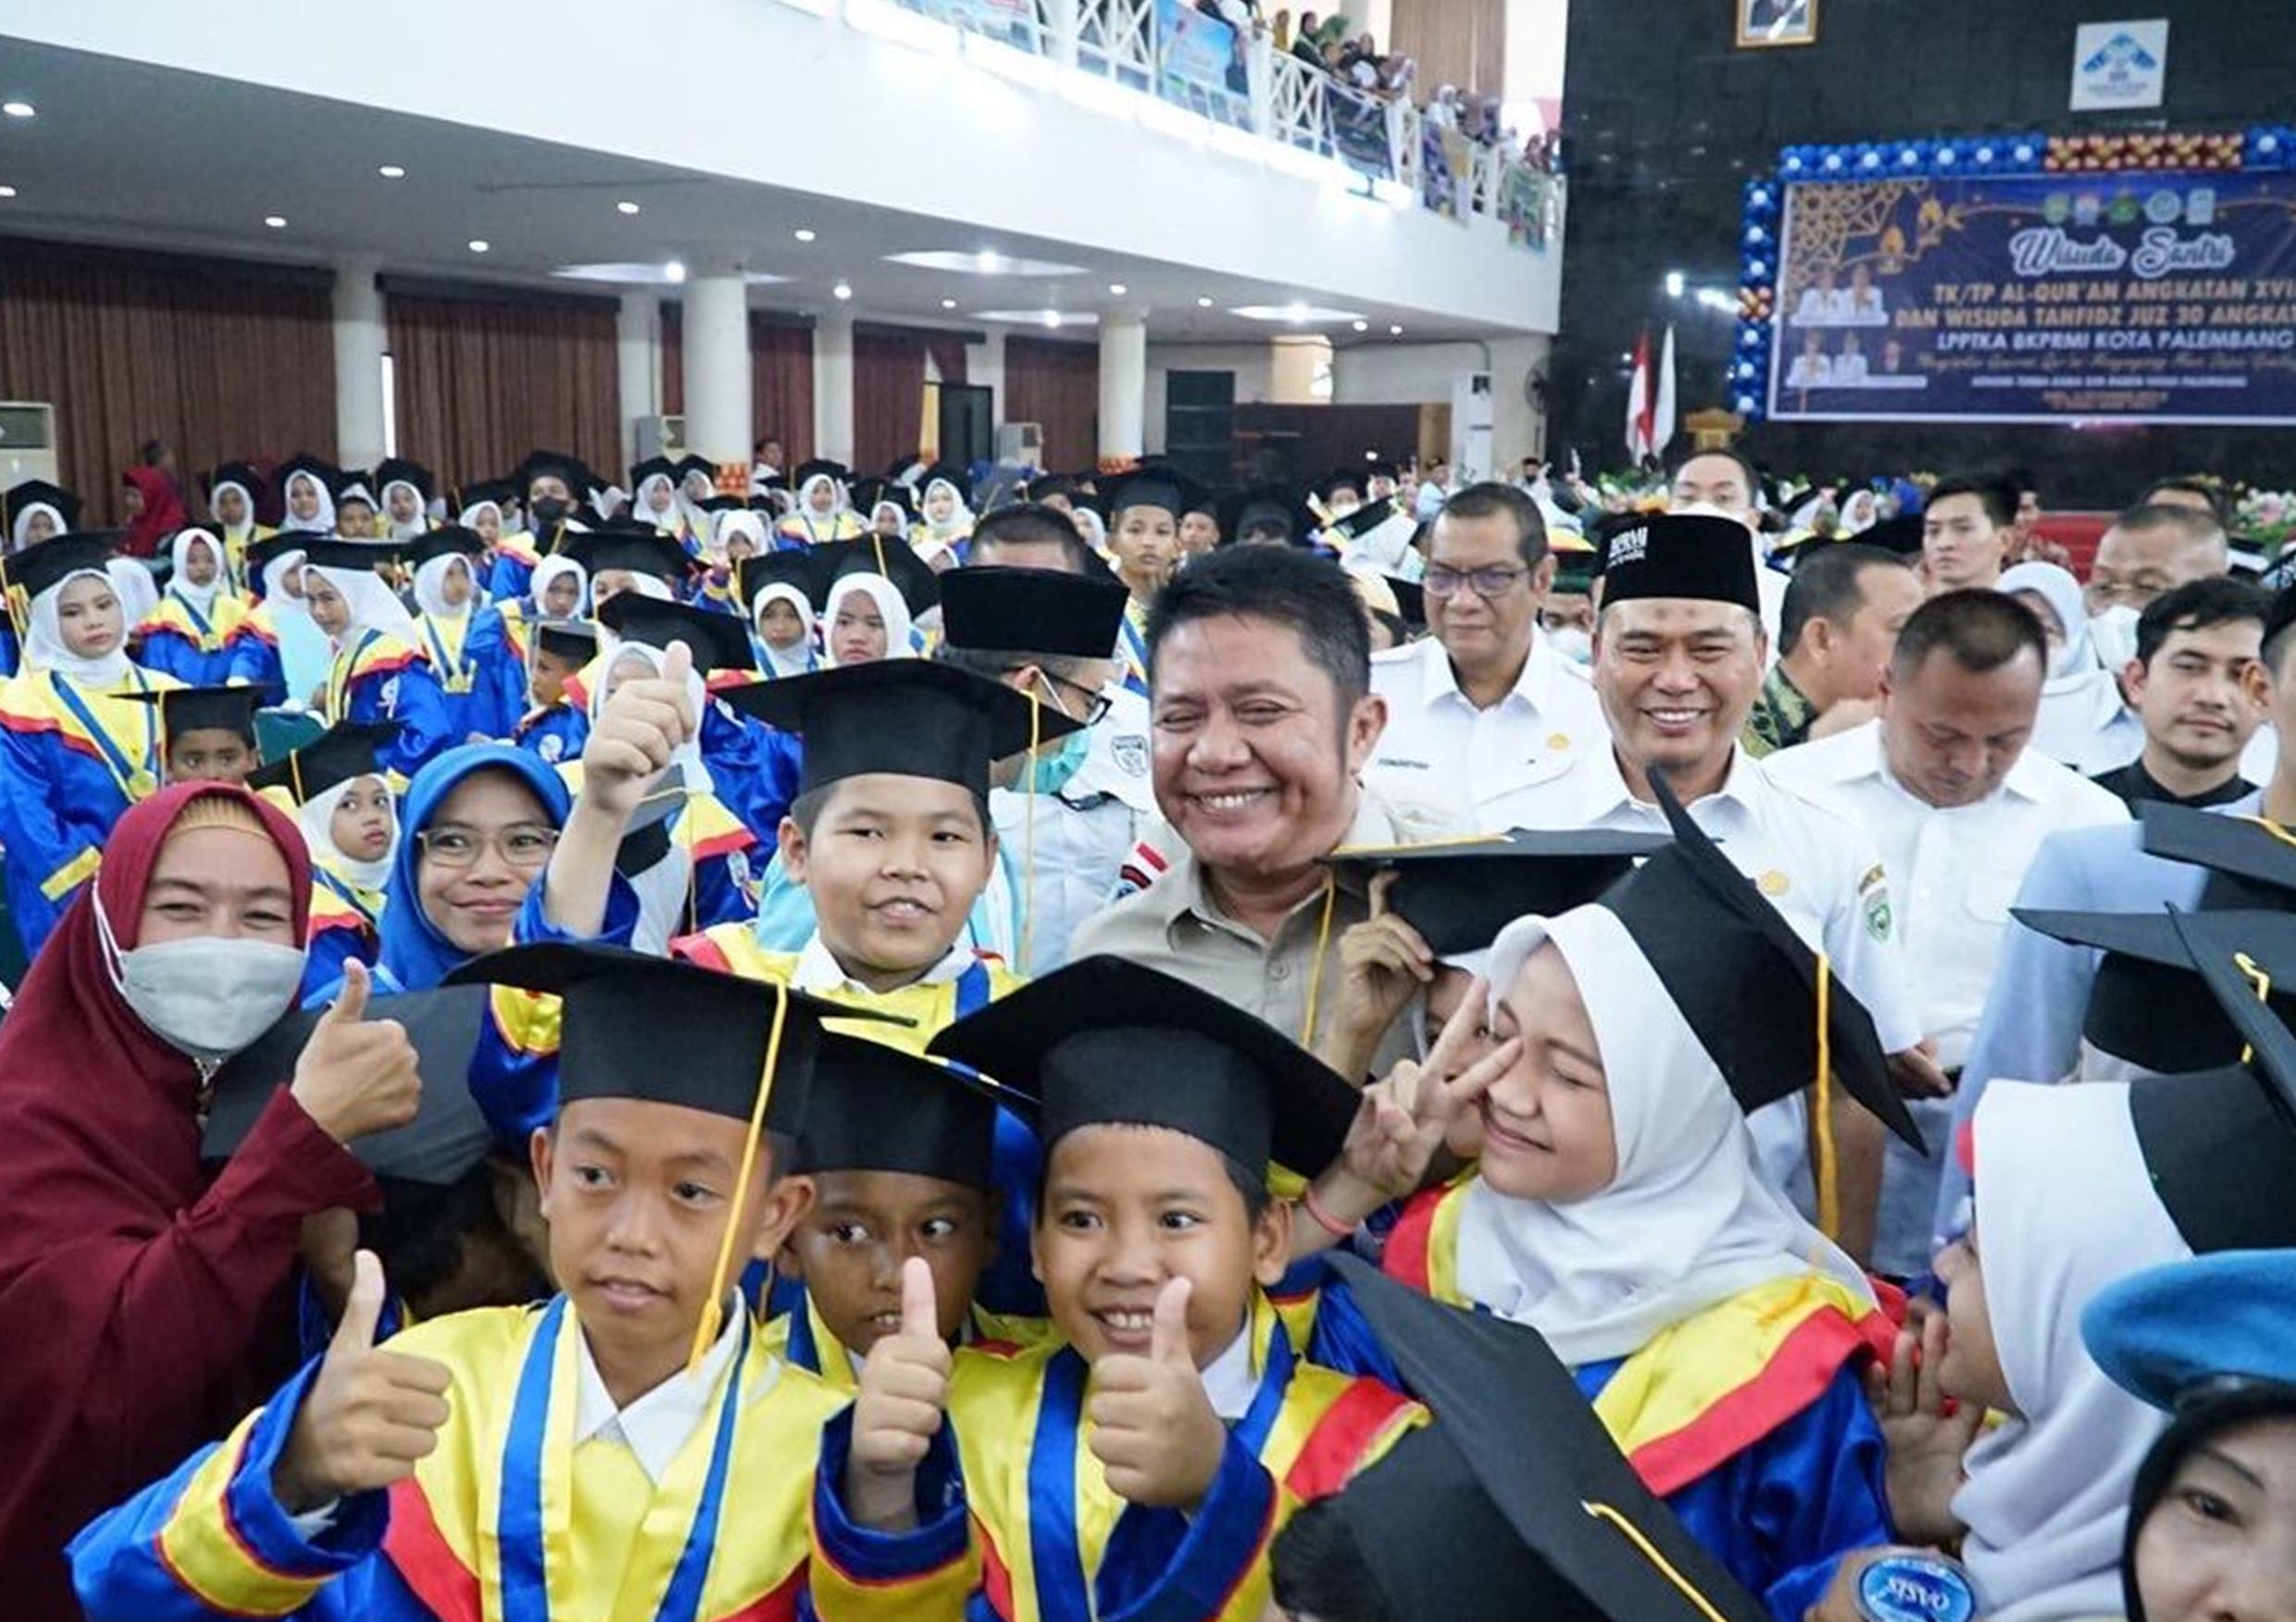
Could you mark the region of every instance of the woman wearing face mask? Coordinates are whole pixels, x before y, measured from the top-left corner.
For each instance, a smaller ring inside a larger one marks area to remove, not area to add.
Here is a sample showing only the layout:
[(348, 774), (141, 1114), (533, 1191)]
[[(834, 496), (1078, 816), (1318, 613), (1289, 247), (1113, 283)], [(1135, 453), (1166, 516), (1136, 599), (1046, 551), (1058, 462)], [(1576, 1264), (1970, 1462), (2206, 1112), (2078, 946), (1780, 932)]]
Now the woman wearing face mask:
[(843, 481), (848, 471), (837, 463), (817, 460), (801, 465), (793, 479), (796, 493), (794, 509), (777, 527), (776, 534), (787, 544), (807, 546), (860, 538), (865, 532), (864, 525), (846, 505)]
[(275, 532), (273, 529), (256, 522), (256, 492), (266, 487), (260, 476), (245, 462), (231, 462), (218, 466), (202, 480), (213, 530), (222, 539), (225, 552), (227, 576), (235, 591), (246, 593), (250, 583), (246, 549)]
[(2173, 1419), (2137, 1470), (2122, 1556), (2121, 1580), (2128, 1622), (2283, 1622), (2296, 1615), (2296, 1253), (2277, 1250), (2232, 1253), (2154, 1269), (2111, 1287), (2083, 1315), (2084, 1339), (2094, 1360), (2117, 1385)]
[(312, 863), (314, 880), (303, 992), (306, 997), (339, 983), (349, 959), (374, 966), (381, 953), (381, 925), (390, 872), (399, 836), (395, 799), (377, 760), (377, 752), (396, 731), (392, 726), (351, 724), (336, 728), (251, 776), (248, 784), (292, 811)]
[(28, 954), (36, 953), (76, 892), (95, 870), (113, 826), (132, 805), (155, 792), (165, 775), (157, 705), (122, 695), (152, 693), (181, 686), (173, 677), (143, 669), (125, 652), (127, 619), (110, 572), (108, 536), (67, 534), (8, 559), (0, 568), (9, 596), (29, 598), (23, 669), (0, 691), (0, 847), (6, 851), (6, 881), (16, 925)]
[(910, 612), (898, 589), (885, 576), (857, 570), (840, 579), (830, 587), (822, 616), (825, 668), (915, 656)]
[(313, 540), (306, 544), (305, 602), (313, 622), (329, 638), (331, 658), (317, 711), (326, 723), (394, 721), (401, 728), (386, 756), (386, 764), (403, 776), (411, 775), (456, 736), (438, 677), (419, 645), (420, 630), (377, 569), (399, 555), (389, 543)]
[(415, 568), (413, 593), (418, 611), (415, 621), (423, 649), (440, 680), (455, 736), (467, 740), (507, 738), (527, 705), (524, 661), (511, 643), (503, 617), (481, 600), (477, 580), (484, 546), (477, 532), (456, 526), (429, 531), (406, 555)]
[(955, 468), (941, 466), (929, 470), (920, 481), (921, 519), (909, 535), (917, 555), (938, 572), (954, 568), (961, 562), (976, 519), (965, 501), (968, 480)]
[(139, 621), (140, 662), (194, 686), (222, 686), (230, 678), (236, 639), (250, 606), (225, 580), (225, 546), (214, 534), (199, 528), (179, 530), (171, 542), (173, 568), (169, 582), (156, 609)]
[(2051, 660), (2030, 746), (2086, 776), (2112, 770), (2136, 757), (2145, 743), (2142, 724), (2123, 701), (2115, 670), (2102, 665), (2090, 637), (2080, 588), (2070, 573), (2052, 563), (2031, 562), (2015, 565), (2001, 576), (1997, 589), (2013, 596), (2033, 612), (2047, 636)]
[(167, 789), (119, 819), (97, 881), (74, 903), (19, 992), (0, 1040), (0, 1332), (10, 1351), (0, 1406), (12, 1464), (0, 1486), (0, 1573), (11, 1616), (76, 1616), (60, 1550), (79, 1527), (261, 1399), (299, 1360), (292, 1285), (302, 1220), (333, 1207), (373, 1208), (377, 1187), (343, 1145), (412, 1118), (420, 1093), (413, 1051), (396, 1026), (363, 1023), (364, 979), (311, 1037), (242, 1145), (216, 1170), (201, 1162), (203, 1092), (220, 1060), (250, 1045), (294, 1003), (309, 892), (308, 867), (293, 824), (246, 791), (202, 781)]
[(284, 510), (280, 531), (328, 535), (337, 532), (336, 493), (343, 484), (343, 471), (309, 455), (300, 455), (282, 465), (279, 471)]

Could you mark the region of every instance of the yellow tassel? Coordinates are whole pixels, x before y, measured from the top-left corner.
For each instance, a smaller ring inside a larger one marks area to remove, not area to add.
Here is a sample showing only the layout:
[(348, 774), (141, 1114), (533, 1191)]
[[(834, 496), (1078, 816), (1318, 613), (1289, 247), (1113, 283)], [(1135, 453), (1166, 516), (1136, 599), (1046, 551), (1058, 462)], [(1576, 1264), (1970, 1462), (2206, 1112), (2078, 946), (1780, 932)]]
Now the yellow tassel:
[(2246, 817), (2241, 819), (2260, 828), (2272, 837), (2286, 844), (2296, 845), (2296, 834), (2292, 834), (2278, 823), (2260, 815)]
[[(2260, 1002), (2268, 1002), (2272, 984), (2270, 975), (2246, 953), (2235, 953), (2234, 964), (2251, 982)], [(2252, 1062), (2253, 1054), (2252, 1047), (2244, 1045), (2240, 1061), (2244, 1066)]]
[[(1024, 825), (1024, 878), (1018, 970), (1025, 975), (1033, 971), (1033, 930), (1035, 921), (1034, 891), (1035, 807), (1037, 797), (1030, 783), (1023, 783)], [(1022, 770), (1032, 778), (1036, 751), (1041, 745), (1041, 700), (1033, 689), (1027, 694), (1029, 705), (1029, 749)]]
[(1582, 1507), (1591, 1516), (1609, 1522), (1622, 1531), (1641, 1555), (1709, 1622), (1726, 1622), (1726, 1618), (1623, 1514), (1608, 1504), (1582, 1500)]
[(1312, 1050), (1318, 1009), (1320, 987), (1326, 954), (1333, 921), (1336, 898), (1336, 872), (1327, 871), (1325, 892), (1307, 995), (1304, 1019), (1298, 1044)]
[(770, 1098), (789, 1007), (787, 983), (777, 979), (769, 981), (776, 1000), (757, 1094), (748, 1127), (731, 1207), (712, 1275), (712, 1287), (697, 1324), (686, 1372), (696, 1372), (722, 1326), (723, 1296), (732, 1281), (730, 1274), (736, 1234), (742, 1226), (742, 1207), (752, 1178)]
[(1816, 1170), (1819, 1227), (1828, 1240), (1838, 1241), (1841, 1229), (1840, 1198), (1835, 1141), (1830, 1115), (1832, 1098), (1829, 1025), (1830, 964), (1826, 953), (1816, 954), (1816, 1017), (1814, 1125), (1817, 1155)]

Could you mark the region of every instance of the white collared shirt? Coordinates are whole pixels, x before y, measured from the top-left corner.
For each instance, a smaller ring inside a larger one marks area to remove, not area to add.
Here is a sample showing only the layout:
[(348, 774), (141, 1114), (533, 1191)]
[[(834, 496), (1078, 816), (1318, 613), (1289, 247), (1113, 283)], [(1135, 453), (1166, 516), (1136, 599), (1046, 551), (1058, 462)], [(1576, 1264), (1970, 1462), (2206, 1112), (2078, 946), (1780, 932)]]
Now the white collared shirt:
[(1374, 655), (1371, 689), (1388, 702), (1388, 719), (1365, 771), (1365, 781), (1392, 804), (1437, 808), (1450, 821), (1481, 831), (1501, 832), (1521, 823), (1520, 810), (1534, 789), (1566, 773), (1581, 752), (1607, 747), (1608, 732), (1591, 686), (1571, 678), (1546, 635), (1537, 633), (1514, 686), (1490, 708), (1480, 709), (1461, 691), (1448, 653), (1435, 637)]
[(577, 1403), (572, 1441), (577, 1447), (594, 1439), (627, 1446), (657, 1488), (682, 1450), (711, 1412), (718, 1383), (742, 1342), (742, 1317), (747, 1307), (737, 1296), (729, 1303), (726, 1323), (698, 1368), (681, 1370), (623, 1407), (618, 1408), (597, 1368), (586, 1338), (578, 1334)]
[(1245, 1416), (1257, 1391), (1257, 1379), (1253, 1367), (1253, 1337), (1250, 1322), (1200, 1374), (1206, 1397), (1221, 1421), (1233, 1424)]
[[(835, 960), (817, 931), (799, 952), (792, 972), (792, 989), (813, 995), (827, 995), (848, 987), (866, 993), (869, 989), (850, 978)], [(972, 949), (960, 942), (915, 983), (940, 984), (955, 980), (978, 960)]]

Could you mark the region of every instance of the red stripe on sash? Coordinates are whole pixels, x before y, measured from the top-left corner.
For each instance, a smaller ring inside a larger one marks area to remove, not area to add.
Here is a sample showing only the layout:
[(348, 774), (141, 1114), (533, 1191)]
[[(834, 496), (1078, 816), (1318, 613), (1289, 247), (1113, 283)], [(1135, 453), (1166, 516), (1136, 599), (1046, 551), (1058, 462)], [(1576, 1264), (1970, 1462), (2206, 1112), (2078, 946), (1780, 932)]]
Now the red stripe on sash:
[(746, 827), (737, 827), (694, 843), (690, 854), (697, 861), (724, 855), (751, 846), (756, 842), (755, 836)]
[(374, 658), (354, 671), (351, 680), (363, 680), (377, 675), (395, 674), (419, 663), (427, 663), (426, 656), (418, 650), (410, 649), (396, 656), (386, 655)]
[(669, 954), (673, 957), (726, 974), (734, 973), (732, 966), (721, 949), (703, 932), (674, 939), (669, 945)]
[(790, 1622), (800, 1615), (799, 1601), (805, 1591), (806, 1567), (802, 1564), (779, 1585), (752, 1603), (724, 1616), (719, 1622)]
[(390, 1516), (381, 1551), (417, 1598), (443, 1622), (482, 1622), (483, 1613), (479, 1578), (456, 1558), (438, 1527), (427, 1499), (414, 1478), (396, 1482), (390, 1488)]
[(1447, 1188), (1440, 1187), (1423, 1191), (1409, 1202), (1389, 1238), (1381, 1258), (1382, 1271), (1422, 1293), (1431, 1293), (1430, 1270), (1433, 1223)]
[(980, 1591), (998, 1617), (1009, 1619), (1014, 1616), (1011, 1574), (984, 1523), (977, 1516), (973, 1517), (974, 1535), (980, 1550), (982, 1567)]
[(93, 759), (102, 761), (101, 752), (93, 742), (67, 730), (56, 718), (13, 712), (0, 712), (0, 728), (25, 736), (49, 736), (66, 747)]
[(1286, 1489), (1304, 1503), (1339, 1491), (1360, 1466), (1367, 1451), (1379, 1441), (1416, 1406), (1412, 1400), (1374, 1379), (1354, 1379), (1317, 1423), (1285, 1477)]

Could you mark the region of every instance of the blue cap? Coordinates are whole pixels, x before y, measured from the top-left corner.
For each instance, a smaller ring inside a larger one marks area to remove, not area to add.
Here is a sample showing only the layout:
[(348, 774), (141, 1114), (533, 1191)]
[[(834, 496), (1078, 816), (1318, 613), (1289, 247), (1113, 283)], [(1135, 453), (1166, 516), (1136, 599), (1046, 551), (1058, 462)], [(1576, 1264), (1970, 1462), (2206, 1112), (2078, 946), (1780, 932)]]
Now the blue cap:
[(2229, 1251), (2152, 1268), (2118, 1282), (2098, 1294), (2083, 1312), (2082, 1329), (2089, 1353), (2109, 1379), (2152, 1406), (2172, 1411), (2182, 1398), (2217, 1380), (2296, 1386), (2296, 1250)]

